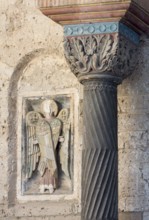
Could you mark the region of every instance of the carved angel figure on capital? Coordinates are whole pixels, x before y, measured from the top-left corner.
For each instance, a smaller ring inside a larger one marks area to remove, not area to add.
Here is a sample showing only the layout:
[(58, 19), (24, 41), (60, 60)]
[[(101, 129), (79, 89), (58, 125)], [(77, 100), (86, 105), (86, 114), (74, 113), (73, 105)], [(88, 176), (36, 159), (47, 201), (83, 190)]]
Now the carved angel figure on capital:
[(27, 157), (26, 158), (26, 180), (31, 179), (34, 171), (38, 170), (40, 174), (40, 185), (39, 187), (40, 193), (48, 193), (52, 194), (59, 186), (58, 177), (59, 173), (58, 165), (60, 163), (61, 169), (66, 176), (70, 179), (69, 166), (69, 155), (68, 151), (69, 145), (70, 119), (69, 121), (69, 110), (66, 108), (61, 109), (58, 113), (58, 105), (54, 100), (50, 99), (48, 100), (44, 100), (41, 104), (41, 112), (33, 111), (28, 112), (26, 116), (27, 141), (26, 153)]

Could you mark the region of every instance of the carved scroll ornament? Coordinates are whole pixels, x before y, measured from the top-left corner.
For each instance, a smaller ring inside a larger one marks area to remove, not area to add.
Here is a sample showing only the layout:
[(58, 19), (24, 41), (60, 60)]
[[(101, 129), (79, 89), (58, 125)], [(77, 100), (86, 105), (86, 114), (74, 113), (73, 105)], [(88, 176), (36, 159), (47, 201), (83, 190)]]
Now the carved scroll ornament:
[(135, 66), (136, 62), (134, 55), (136, 52), (136, 45), (131, 42), (121, 35), (117, 34), (105, 34), (103, 35), (92, 35), (88, 36), (70, 37), (66, 37), (64, 42), (65, 54), (66, 59), (73, 73), (78, 77), (81, 75), (84, 75), (88, 73), (103, 73), (105, 72), (110, 74), (121, 78), (125, 78), (130, 75)]

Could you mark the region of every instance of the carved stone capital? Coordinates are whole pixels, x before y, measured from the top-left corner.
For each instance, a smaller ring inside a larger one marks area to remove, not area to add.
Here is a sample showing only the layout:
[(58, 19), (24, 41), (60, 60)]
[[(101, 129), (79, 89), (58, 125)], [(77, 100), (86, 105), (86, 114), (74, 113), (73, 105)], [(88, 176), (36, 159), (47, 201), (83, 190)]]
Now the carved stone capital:
[(114, 76), (122, 80), (131, 74), (136, 64), (137, 45), (124, 36), (119, 33), (106, 33), (104, 34), (94, 34), (90, 35), (65, 37), (64, 44), (65, 52), (65, 56), (68, 63), (72, 71), (78, 78), (81, 83), (84, 79), (95, 78), (99, 78), (104, 75)]

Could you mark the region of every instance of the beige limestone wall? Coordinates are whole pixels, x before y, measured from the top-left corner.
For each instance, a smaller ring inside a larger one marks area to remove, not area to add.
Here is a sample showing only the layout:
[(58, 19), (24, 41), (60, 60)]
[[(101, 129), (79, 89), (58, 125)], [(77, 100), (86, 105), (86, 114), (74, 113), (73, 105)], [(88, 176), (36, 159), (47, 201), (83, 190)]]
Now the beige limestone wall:
[(123, 82), (123, 85), (119, 86), (118, 108), (119, 112), (119, 208), (121, 212), (144, 212), (144, 218), (142, 217), (141, 219), (149, 219), (149, 214), (147, 213), (149, 209), (149, 80), (148, 76), (149, 66), (149, 46), (148, 39), (145, 39), (140, 48), (139, 62), (134, 71), (133, 75), (128, 79)]
[[(18, 122), (17, 114), (21, 113), (17, 107), (18, 99), (22, 94), (38, 93), (49, 94), (50, 91), (72, 91), (74, 88), (78, 102), (82, 102), (82, 87), (70, 71), (65, 61), (63, 53), (63, 29), (42, 15), (33, 5), (32, 1), (11, 0), (11, 2), (2, 0), (0, 10), (0, 19), (1, 23), (0, 28), (0, 121), (0, 168), (1, 172), (0, 185), (0, 220), (14, 220), (18, 219), (25, 220), (80, 220), (80, 179), (81, 173), (76, 172), (78, 184), (76, 187), (76, 197), (67, 202), (67, 198), (61, 201), (43, 201), (21, 202), (15, 199), (15, 186), (10, 184), (12, 179), (15, 183), (17, 165), (17, 161), (13, 159), (16, 152), (17, 136), (14, 129)], [(132, 214), (135, 211), (134, 220), (149, 220), (149, 81), (148, 77), (149, 65), (148, 56), (149, 58), (149, 44), (147, 39), (145, 39), (140, 49), (140, 56), (139, 63), (131, 77), (125, 81), (119, 88), (118, 104), (119, 114), (119, 208), (120, 212), (131, 212), (131, 219), (133, 219)], [(82, 135), (81, 134), (81, 123), (78, 124), (78, 157), (81, 158)], [(78, 114), (78, 122), (82, 119)], [(124, 219), (124, 215), (120, 215), (120, 219)], [(79, 161), (78, 166), (81, 166), (81, 162)], [(81, 108), (77, 110), (81, 113)], [(129, 213), (126, 214), (128, 220)]]
[[(1, 160), (0, 165), (1, 174), (0, 183), (0, 219), (38, 219), (59, 220), (66, 219), (78, 220), (80, 215), (80, 210), (81, 158), (81, 139), (79, 132), (78, 121), (82, 119), (79, 115), (79, 102), (81, 102), (82, 87), (74, 76), (70, 71), (65, 61), (63, 49), (63, 29), (41, 14), (41, 12), (34, 8), (26, 2), (20, 1), (6, 2), (0, 9), (0, 19), (2, 24), (0, 28), (0, 103), (0, 137), (0, 156)], [(44, 96), (54, 94), (73, 94), (75, 98), (75, 131), (74, 162), (76, 164), (74, 171), (74, 189), (72, 195), (55, 196), (45, 197), (38, 197), (37, 202), (35, 195), (24, 200), (20, 198), (16, 189), (16, 184), (20, 174), (18, 161), (21, 160), (19, 153), (21, 147), (19, 134), (20, 134), (19, 126), (21, 122), (21, 116), (22, 112), (20, 101), (23, 96)]]

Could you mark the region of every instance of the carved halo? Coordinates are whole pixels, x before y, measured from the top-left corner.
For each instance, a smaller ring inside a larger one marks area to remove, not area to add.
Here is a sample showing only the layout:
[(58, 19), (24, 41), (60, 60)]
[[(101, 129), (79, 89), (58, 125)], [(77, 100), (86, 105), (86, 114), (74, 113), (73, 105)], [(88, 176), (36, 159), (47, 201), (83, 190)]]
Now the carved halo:
[(41, 107), (41, 111), (44, 113), (53, 113), (55, 117), (57, 115), (58, 111), (58, 107), (55, 101), (53, 100), (46, 100), (42, 102)]

